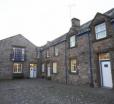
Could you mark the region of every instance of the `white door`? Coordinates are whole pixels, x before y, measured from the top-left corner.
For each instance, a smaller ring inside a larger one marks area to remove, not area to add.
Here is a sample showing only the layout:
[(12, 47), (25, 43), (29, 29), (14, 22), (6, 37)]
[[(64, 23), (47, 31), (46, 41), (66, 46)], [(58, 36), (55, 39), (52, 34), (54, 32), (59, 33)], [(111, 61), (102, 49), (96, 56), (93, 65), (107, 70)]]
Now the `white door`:
[(34, 68), (30, 67), (30, 78), (33, 78), (34, 77), (33, 73), (33, 69)]
[(112, 78), (111, 68), (111, 64), (110, 61), (102, 61), (101, 64), (101, 79), (102, 85), (103, 87), (107, 87), (112, 88), (113, 87)]
[(30, 78), (36, 78), (37, 76), (37, 65), (35, 64), (30, 64)]
[(50, 77), (51, 75), (50, 64), (48, 64), (47, 69), (47, 76)]

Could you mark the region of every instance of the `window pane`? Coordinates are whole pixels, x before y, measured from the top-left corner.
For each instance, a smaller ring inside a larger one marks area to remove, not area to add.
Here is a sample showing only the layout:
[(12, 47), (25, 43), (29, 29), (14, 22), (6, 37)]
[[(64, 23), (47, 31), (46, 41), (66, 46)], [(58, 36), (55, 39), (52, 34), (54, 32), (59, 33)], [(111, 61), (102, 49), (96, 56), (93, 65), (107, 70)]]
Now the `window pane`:
[(59, 48), (55, 47), (55, 56), (58, 56), (58, 49)]
[(110, 60), (110, 54), (108, 53), (103, 53), (99, 54), (99, 60)]
[(100, 39), (106, 37), (106, 31), (103, 31), (96, 34), (96, 39)]
[(53, 73), (57, 73), (57, 63), (55, 61), (53, 64)]
[(70, 47), (74, 47), (75, 45), (75, 36), (76, 35), (70, 37)]
[(22, 64), (14, 63), (13, 66), (13, 72), (16, 73), (21, 73), (22, 71)]
[(13, 47), (13, 55), (12, 59), (15, 60), (20, 61), (24, 61), (25, 53), (25, 49), (23, 48), (19, 48), (15, 47), (14, 49)]
[(46, 53), (47, 57), (49, 57), (49, 51), (48, 49)]
[(72, 59), (71, 62), (71, 72), (76, 72), (76, 59)]
[(42, 64), (42, 72), (45, 72), (44, 68), (44, 64)]
[(13, 71), (14, 73), (17, 72), (17, 64), (14, 64), (13, 67)]
[(104, 23), (100, 24), (95, 26), (96, 39), (100, 39), (106, 37), (106, 24)]
[(40, 58), (40, 52), (37, 53), (37, 58)]
[(22, 66), (22, 64), (18, 64), (18, 72), (21, 72)]

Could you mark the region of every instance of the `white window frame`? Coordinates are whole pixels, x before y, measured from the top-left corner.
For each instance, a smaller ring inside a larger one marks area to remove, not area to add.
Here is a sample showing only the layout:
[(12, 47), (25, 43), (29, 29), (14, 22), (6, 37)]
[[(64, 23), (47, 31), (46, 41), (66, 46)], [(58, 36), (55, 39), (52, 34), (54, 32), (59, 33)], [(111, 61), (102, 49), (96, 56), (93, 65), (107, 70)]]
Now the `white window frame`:
[(54, 55), (57, 56), (59, 55), (59, 49), (56, 47), (54, 47)]
[(12, 60), (14, 60), (16, 54), (16, 50), (19, 49), (23, 50), (22, 51), (22, 59), (20, 60), (24, 61), (25, 57), (25, 48), (14, 47), (13, 49), (14, 55), (13, 53), (14, 56)]
[(21, 48), (22, 50), (22, 61), (24, 61), (24, 60), (25, 56), (24, 58), (25, 54), (25, 48)]
[(53, 74), (56, 74), (57, 72), (57, 64), (58, 66), (57, 62), (53, 62)]
[(46, 72), (45, 71), (45, 66), (46, 65), (42, 64), (42, 73)]
[(70, 37), (70, 48), (75, 47), (76, 43), (76, 36), (74, 35)]
[[(71, 73), (76, 73), (77, 71), (77, 60), (75, 59), (71, 59), (70, 62), (70, 67)], [(71, 64), (74, 62), (71, 61), (76, 61), (76, 64), (75, 65)], [(73, 68), (73, 69), (72, 70), (72, 68)]]
[[(20, 63), (14, 63), (13, 66), (13, 73), (22, 73), (22, 64)], [(21, 71), (19, 71), (19, 65), (21, 65)], [(15, 72), (14, 65), (16, 65), (16, 70)]]
[(107, 36), (106, 29), (106, 23), (104, 21), (103, 23), (96, 25), (95, 28), (96, 39), (98, 40), (106, 37)]

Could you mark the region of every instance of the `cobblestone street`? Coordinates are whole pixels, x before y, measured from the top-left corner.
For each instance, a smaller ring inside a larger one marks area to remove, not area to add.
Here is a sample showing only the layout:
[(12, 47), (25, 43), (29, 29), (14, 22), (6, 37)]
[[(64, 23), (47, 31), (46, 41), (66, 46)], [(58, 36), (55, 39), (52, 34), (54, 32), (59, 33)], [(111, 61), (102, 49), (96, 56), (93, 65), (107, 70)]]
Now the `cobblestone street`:
[(90, 88), (86, 86), (77, 87), (72, 85), (67, 85), (67, 86), (63, 84), (55, 83), (55, 82), (38, 79), (32, 79), (34, 80), (27, 79), (23, 79), (25, 80), (4, 80), (0, 81), (0, 104), (114, 104), (114, 92), (113, 90), (97, 88)]

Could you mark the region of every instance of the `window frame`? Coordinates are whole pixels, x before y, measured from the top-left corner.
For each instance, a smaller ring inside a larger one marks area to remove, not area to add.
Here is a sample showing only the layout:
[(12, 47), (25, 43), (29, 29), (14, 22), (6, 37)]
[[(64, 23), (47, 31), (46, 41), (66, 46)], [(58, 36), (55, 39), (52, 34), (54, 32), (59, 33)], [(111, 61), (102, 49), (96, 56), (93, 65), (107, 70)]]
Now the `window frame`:
[(46, 50), (46, 58), (49, 58), (50, 56), (49, 50), (50, 49)]
[[(74, 48), (76, 45), (76, 35), (73, 35), (69, 37), (69, 46), (70, 48)], [(72, 43), (71, 38), (74, 37), (74, 40)], [(74, 43), (73, 47), (71, 44), (74, 42)]]
[(15, 61), (17, 61), (15, 59), (17, 54), (18, 56), (19, 52), (19, 51), (16, 50), (21, 50), (20, 56), (21, 54), (21, 60), (19, 61), (25, 61), (25, 48), (23, 47), (13, 47), (13, 53), (12, 51), (13, 55), (12, 60)]
[[(14, 63), (13, 64), (13, 71), (14, 75), (16, 73), (22, 73), (22, 63)], [(19, 65), (21, 65), (21, 71), (19, 71)], [(15, 72), (14, 70), (15, 70), (14, 67), (15, 64), (16, 64), (16, 70)]]
[[(107, 37), (107, 29), (106, 29), (106, 23), (105, 22), (102, 22), (102, 23), (95, 25), (95, 38), (96, 38), (96, 40), (99, 40)], [(102, 26), (102, 25), (104, 25)], [(101, 28), (101, 27), (103, 27)], [(101, 29), (100, 28), (101, 28)], [(103, 28), (103, 29), (102, 29)], [(103, 32), (104, 32), (104, 33)], [(102, 35), (103, 34), (103, 35)], [(104, 34), (105, 34), (105, 35)], [(100, 36), (101, 35), (101, 36)], [(101, 37), (102, 36), (102, 37)]]
[[(58, 63), (57, 62), (53, 62), (52, 65), (52, 70), (53, 74), (57, 74), (58, 72)], [(54, 63), (56, 65), (56, 69), (54, 69)], [(54, 71), (55, 70), (57, 71)]]
[[(71, 58), (70, 61), (70, 72), (74, 74), (78, 73), (77, 72), (77, 59), (75, 58)], [(72, 68), (72, 63), (71, 63), (74, 59), (76, 61), (76, 65), (75, 66), (76, 70), (73, 71)]]
[(37, 54), (37, 58), (40, 59), (40, 51), (38, 51)]
[(54, 56), (59, 56), (59, 51), (58, 47), (55, 46), (54, 49)]
[(42, 66), (42, 70), (41, 70), (43, 74), (45, 71), (45, 64), (43, 62)]

